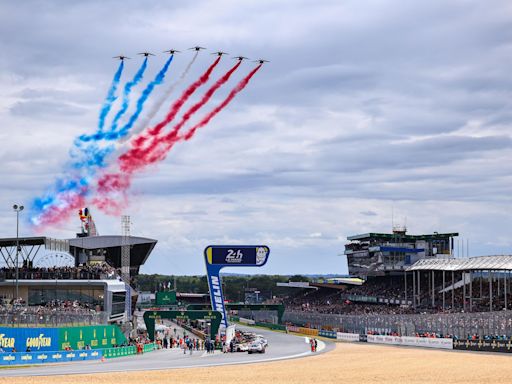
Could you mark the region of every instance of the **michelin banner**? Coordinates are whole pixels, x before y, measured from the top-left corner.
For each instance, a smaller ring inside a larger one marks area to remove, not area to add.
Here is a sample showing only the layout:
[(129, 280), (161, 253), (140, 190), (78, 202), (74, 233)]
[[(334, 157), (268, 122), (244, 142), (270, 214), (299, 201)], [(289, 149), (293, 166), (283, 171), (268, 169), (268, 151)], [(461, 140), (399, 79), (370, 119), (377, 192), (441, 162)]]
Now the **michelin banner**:
[(223, 267), (260, 267), (266, 264), (270, 251), (268, 247), (263, 245), (259, 246), (219, 246), (213, 245), (205, 248), (204, 253), (210, 295), (212, 308), (222, 314), (222, 318), (220, 327), (223, 331), (229, 326), (228, 319), (224, 303), (225, 303), (223, 293), (220, 272)]

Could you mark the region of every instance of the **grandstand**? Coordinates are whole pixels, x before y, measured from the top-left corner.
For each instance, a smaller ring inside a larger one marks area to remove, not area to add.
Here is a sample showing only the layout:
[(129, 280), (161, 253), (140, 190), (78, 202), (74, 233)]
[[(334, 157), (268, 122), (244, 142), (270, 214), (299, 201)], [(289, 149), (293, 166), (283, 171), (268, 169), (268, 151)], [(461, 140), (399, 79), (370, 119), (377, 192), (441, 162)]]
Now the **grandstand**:
[[(3, 307), (25, 305), (67, 312), (67, 318), (72, 318), (74, 312), (91, 323), (117, 322), (122, 323), (130, 319), (133, 306), (137, 298), (137, 292), (132, 285), (133, 277), (139, 273), (140, 266), (144, 264), (152, 251), (157, 241), (152, 239), (130, 236), (126, 239), (122, 236), (86, 236), (82, 235), (76, 238), (61, 240), (44, 237), (0, 238), (0, 255), (4, 261), (0, 273), (0, 297), (3, 301)], [(130, 246), (129, 279), (121, 279), (121, 248), (126, 245)], [(19, 243), (18, 254), (18, 265), (16, 265), (16, 243)], [(57, 265), (61, 259), (68, 260), (64, 265)], [(33, 318), (25, 311), (26, 319)], [(22, 316), (14, 316), (19, 323)], [(91, 313), (90, 317), (84, 316), (84, 312)], [(57, 322), (55, 315), (50, 321)], [(48, 264), (55, 260), (55, 265)], [(20, 297), (15, 297), (18, 290)], [(93, 315), (100, 312), (101, 316)]]
[[(405, 230), (396, 230), (391, 234), (370, 233), (348, 237), (349, 242), (345, 247), (350, 277), (315, 280), (308, 282), (279, 283), (278, 285), (297, 289), (296, 293), (282, 298), (280, 302), (287, 303), (283, 320), (291, 324), (365, 335), (369, 334), (376, 335), (444, 337), (463, 340), (512, 340), (512, 286), (510, 277), (512, 270), (512, 256), (505, 255), (456, 258), (453, 254), (453, 242), (458, 233), (419, 235), (415, 236), (407, 235)], [(272, 313), (245, 311), (240, 315), (258, 321), (272, 321)]]

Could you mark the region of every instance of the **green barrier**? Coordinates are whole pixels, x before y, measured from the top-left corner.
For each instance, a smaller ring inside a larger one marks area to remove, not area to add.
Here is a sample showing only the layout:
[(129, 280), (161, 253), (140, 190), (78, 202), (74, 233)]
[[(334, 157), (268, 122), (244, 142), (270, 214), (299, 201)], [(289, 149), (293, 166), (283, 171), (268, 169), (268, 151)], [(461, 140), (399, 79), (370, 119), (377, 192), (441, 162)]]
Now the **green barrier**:
[(111, 358), (122, 357), (131, 355), (135, 355), (137, 350), (135, 346), (126, 346), (128, 347), (108, 348), (104, 349), (103, 352), (103, 356), (106, 358)]
[(59, 349), (63, 350), (67, 348), (70, 348), (74, 350), (84, 349), (87, 344), (93, 349), (106, 349), (111, 348), (115, 345), (120, 345), (126, 342), (126, 338), (117, 325), (101, 325), (99, 326), (65, 327), (59, 329)]
[(143, 351), (144, 353), (153, 351), (154, 349), (155, 351), (155, 344), (153, 343), (149, 343), (151, 344), (145, 344), (143, 347)]

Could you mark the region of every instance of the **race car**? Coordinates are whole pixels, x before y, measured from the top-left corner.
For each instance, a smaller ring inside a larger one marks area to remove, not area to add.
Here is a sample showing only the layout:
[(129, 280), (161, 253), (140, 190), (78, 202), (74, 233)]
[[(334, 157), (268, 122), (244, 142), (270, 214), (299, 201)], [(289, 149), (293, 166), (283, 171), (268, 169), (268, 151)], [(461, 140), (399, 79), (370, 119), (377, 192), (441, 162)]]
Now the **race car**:
[(235, 348), (234, 348), (236, 352), (244, 352), (248, 351), (249, 345), (246, 343), (238, 343), (240, 344), (235, 344)]
[(254, 342), (250, 344), (248, 348), (248, 354), (257, 353), (265, 353), (265, 346), (260, 342)]

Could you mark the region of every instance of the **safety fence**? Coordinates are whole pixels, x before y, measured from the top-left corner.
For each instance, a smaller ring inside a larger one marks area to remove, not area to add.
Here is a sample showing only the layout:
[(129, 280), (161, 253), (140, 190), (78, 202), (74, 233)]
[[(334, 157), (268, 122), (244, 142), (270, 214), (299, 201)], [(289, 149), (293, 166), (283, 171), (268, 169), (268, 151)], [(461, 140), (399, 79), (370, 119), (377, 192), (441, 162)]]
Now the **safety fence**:
[(287, 326), (287, 330), (290, 332), (298, 333), (306, 335), (319, 336), (340, 341), (353, 342), (365, 342), (378, 344), (397, 345), (445, 349), (453, 349), (453, 340), (450, 338), (434, 338), (418, 337), (396, 336), (372, 335), (338, 332), (327, 330), (320, 330), (294, 326)]
[[(403, 336), (374, 335), (363, 333), (338, 332), (331, 330), (304, 327), (293, 325), (288, 325), (283, 328), (288, 332), (311, 336), (318, 336), (348, 342), (360, 342), (380, 344), (409, 346), (418, 347), (442, 349), (450, 349), (474, 351), (491, 352), (512, 353), (512, 337), (501, 339), (494, 339), (490, 340), (482, 339), (463, 339), (444, 337), (425, 337)], [(269, 323), (255, 322), (254, 320), (236, 317), (231, 317), (230, 321), (235, 321), (251, 325), (255, 325), (271, 329), (276, 329), (276, 324)]]
[(45, 310), (41, 311), (40, 309), (27, 307), (22, 309), (0, 312), (0, 324), (12, 327), (47, 327), (68, 326), (95, 325), (106, 324), (108, 320), (108, 314), (105, 312), (97, 312), (89, 310), (82, 310), (78, 309), (73, 311)]
[[(379, 334), (398, 334), (402, 336), (413, 336), (426, 333), (452, 337), (456, 339), (470, 339), (474, 337), (478, 339), (484, 339), (489, 336), (494, 337), (498, 336), (512, 338), (512, 311), (468, 313), (424, 314), (390, 315), (373, 315), (369, 314), (353, 315), (324, 314), (298, 311), (285, 311), (282, 321), (318, 329), (327, 328), (349, 333), (362, 334), (372, 333)], [(250, 314), (245, 314), (245, 317), (251, 318)]]

